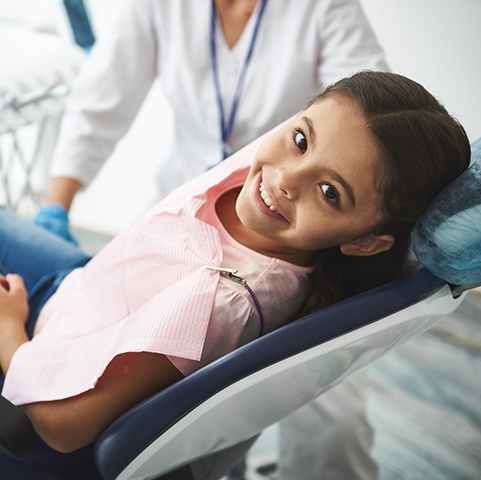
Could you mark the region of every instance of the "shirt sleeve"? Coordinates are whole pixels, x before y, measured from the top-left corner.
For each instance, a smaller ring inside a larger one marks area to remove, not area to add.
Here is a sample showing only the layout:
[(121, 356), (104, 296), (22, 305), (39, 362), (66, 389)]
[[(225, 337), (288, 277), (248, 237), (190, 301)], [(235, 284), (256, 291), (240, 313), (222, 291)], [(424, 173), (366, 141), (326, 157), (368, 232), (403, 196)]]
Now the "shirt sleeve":
[(84, 187), (89, 184), (112, 151), (117, 141), (126, 133), (146, 96), (157, 74), (158, 37), (153, 26), (151, 0), (127, 0), (114, 7), (110, 26), (102, 31), (73, 86), (65, 107), (58, 144), (52, 163), (51, 176), (62, 176), (78, 180)]
[(359, 0), (326, 0), (320, 23), (320, 43), (321, 47), (320, 54), (318, 74), (321, 83), (325, 86), (345, 77), (366, 69), (385, 71), (389, 70), (384, 51), (379, 43), (375, 33), (361, 5)]

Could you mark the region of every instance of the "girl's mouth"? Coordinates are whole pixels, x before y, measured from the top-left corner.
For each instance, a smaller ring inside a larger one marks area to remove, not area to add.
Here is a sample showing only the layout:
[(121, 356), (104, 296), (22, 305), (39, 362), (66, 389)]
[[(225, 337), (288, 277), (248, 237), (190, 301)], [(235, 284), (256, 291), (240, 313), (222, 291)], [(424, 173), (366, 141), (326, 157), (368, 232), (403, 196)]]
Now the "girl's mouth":
[(266, 186), (263, 182), (262, 176), (260, 175), (252, 191), (254, 203), (257, 205), (261, 212), (270, 217), (276, 220), (288, 223), (290, 223), (284, 215), (282, 209), (279, 210), (277, 205), (273, 201), (269, 191)]

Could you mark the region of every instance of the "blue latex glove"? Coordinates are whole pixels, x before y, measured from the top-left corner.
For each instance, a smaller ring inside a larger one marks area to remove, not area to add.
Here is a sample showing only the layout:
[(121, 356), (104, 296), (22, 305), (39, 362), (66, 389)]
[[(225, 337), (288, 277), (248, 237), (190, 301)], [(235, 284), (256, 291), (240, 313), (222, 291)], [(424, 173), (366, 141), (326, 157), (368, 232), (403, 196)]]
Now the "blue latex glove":
[(78, 241), (73, 236), (70, 231), (67, 210), (62, 206), (57, 204), (53, 204), (43, 207), (41, 207), (33, 219), (33, 223), (40, 226), (49, 231), (63, 238), (74, 245), (78, 247)]

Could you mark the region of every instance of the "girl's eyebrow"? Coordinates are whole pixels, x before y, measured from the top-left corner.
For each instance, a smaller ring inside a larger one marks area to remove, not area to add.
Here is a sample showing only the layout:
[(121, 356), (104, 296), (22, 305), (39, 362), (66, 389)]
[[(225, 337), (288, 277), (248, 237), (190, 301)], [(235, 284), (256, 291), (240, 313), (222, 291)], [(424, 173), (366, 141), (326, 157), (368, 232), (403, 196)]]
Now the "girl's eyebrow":
[(311, 140), (311, 142), (315, 144), (315, 131), (313, 127), (312, 121), (309, 117), (305, 116), (302, 116), (301, 118), (307, 126), (309, 134), (309, 136)]
[(341, 176), (335, 171), (331, 169), (325, 169), (329, 176), (330, 176), (335, 180), (342, 186), (346, 193), (349, 202), (352, 208), (356, 208), (356, 201), (353, 189), (351, 185)]

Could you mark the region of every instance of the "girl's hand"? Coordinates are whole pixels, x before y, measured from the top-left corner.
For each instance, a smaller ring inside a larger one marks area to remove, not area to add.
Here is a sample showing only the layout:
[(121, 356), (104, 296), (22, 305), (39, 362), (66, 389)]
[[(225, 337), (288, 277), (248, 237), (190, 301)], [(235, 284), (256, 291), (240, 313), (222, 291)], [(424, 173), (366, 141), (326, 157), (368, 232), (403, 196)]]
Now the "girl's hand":
[(18, 322), (23, 326), (27, 319), (29, 310), (27, 298), (27, 292), (22, 277), (15, 274), (9, 274), (5, 277), (0, 274), (0, 326), (12, 322)]
[(15, 352), (22, 344), (27, 342), (28, 338), (25, 329), (25, 323), (28, 316), (29, 309), (27, 299), (27, 292), (22, 278), (18, 275), (13, 274), (9, 274), (5, 277), (0, 275), (0, 365), (5, 375), (7, 373), (11, 360)]

